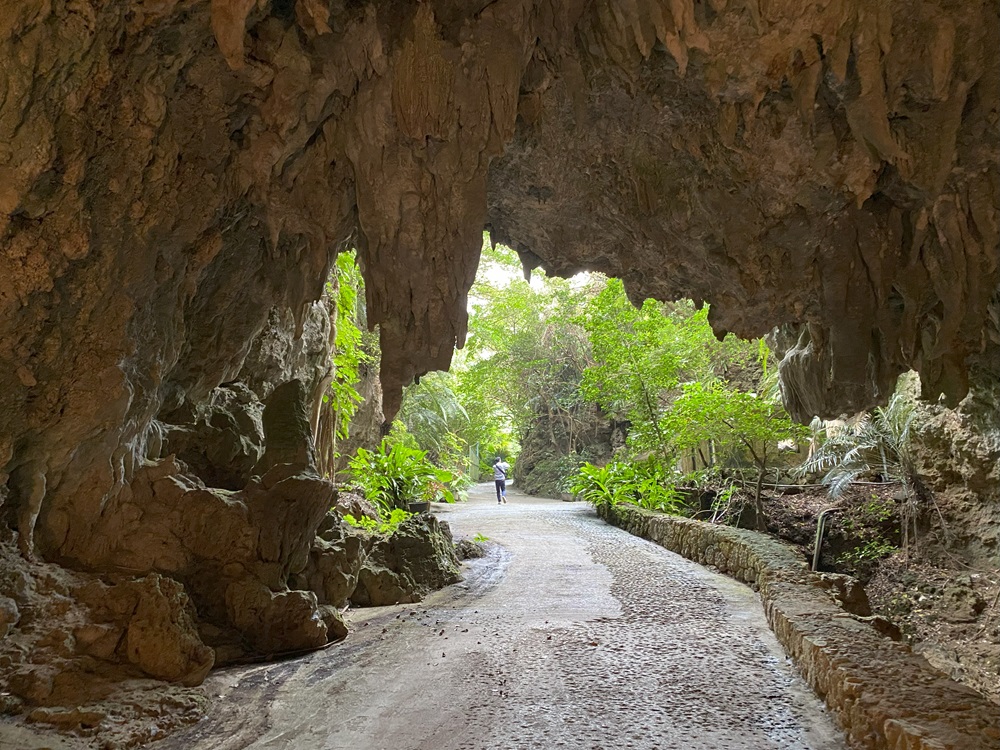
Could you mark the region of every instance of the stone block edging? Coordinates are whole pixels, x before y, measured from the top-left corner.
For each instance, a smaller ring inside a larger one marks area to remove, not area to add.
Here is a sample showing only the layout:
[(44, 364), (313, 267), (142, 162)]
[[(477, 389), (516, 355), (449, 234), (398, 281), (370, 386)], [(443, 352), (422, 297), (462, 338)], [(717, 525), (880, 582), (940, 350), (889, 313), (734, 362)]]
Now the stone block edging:
[(605, 521), (703, 565), (711, 565), (730, 577), (758, 588), (770, 627), (807, 682), (826, 703), (845, 732), (851, 746), (865, 750), (1000, 750), (1000, 709), (977, 692), (943, 676), (903, 644), (894, 642), (845, 610), (827, 581), (813, 572), (792, 547), (764, 534), (657, 513), (628, 504), (599, 510)]

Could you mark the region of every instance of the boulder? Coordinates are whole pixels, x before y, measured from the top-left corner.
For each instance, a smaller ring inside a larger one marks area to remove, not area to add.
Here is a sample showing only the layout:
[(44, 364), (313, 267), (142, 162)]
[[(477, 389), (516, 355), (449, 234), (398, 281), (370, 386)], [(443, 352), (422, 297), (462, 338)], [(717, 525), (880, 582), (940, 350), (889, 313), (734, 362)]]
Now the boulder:
[(946, 587), (942, 593), (942, 617), (946, 620), (953, 623), (969, 623), (976, 622), (981, 614), (986, 609), (987, 603), (971, 586), (956, 583)]
[(214, 652), (201, 641), (195, 625), (193, 609), (181, 583), (154, 573), (140, 579), (114, 587), (113, 591), (136, 601), (134, 612), (126, 627), (124, 647), (128, 660), (153, 677), (190, 686), (200, 685), (214, 664)]
[(72, 632), (75, 650), (82, 655), (133, 664), (152, 677), (191, 686), (200, 684), (214, 664), (214, 651), (204, 644), (198, 633), (194, 608), (182, 584), (171, 578), (155, 573), (136, 579), (128, 579), (111, 586), (97, 580), (90, 581), (77, 589), (77, 597), (91, 609), (88, 621), (75, 627)]
[(248, 577), (230, 584), (226, 592), (225, 601), (230, 621), (245, 635), (253, 649), (259, 653), (269, 655), (315, 649), (328, 643), (328, 625), (319, 611), (316, 596), (311, 592), (289, 590), (278, 592), (272, 591), (258, 580)]
[(173, 454), (208, 486), (234, 490), (240, 489), (246, 485), (264, 450), (264, 437), (262, 423), (263, 404), (247, 386), (241, 383), (230, 383), (213, 390), (207, 402), (196, 407), (189, 404), (163, 416), (164, 421), (158, 423), (160, 442), (148, 455), (153, 459)]
[(336, 514), (329, 514), (336, 520), (336, 524), (323, 529), (314, 541), (310, 552), (309, 561), (301, 577), (301, 586), (314, 592), (320, 604), (343, 608), (356, 588), (366, 553), (361, 536), (353, 531), (348, 532)]
[(375, 606), (418, 601), (427, 593), (461, 580), (460, 569), (449, 525), (430, 514), (418, 514), (406, 520), (391, 537), (376, 539), (359, 573), (357, 588), (351, 596), (351, 601), (358, 606)]
[(0, 595), (0, 639), (5, 638), (12, 628), (17, 625), (20, 618), (20, 613), (15, 601), (5, 596)]
[(266, 448), (254, 471), (257, 475), (262, 475), (275, 466), (285, 464), (314, 469), (316, 465), (307, 395), (304, 384), (296, 379), (283, 384), (274, 389), (267, 401), (262, 419)]
[(817, 586), (829, 590), (836, 602), (848, 613), (865, 618), (872, 616), (872, 612), (866, 591), (859, 580), (846, 574), (828, 573), (822, 572), (816, 574), (814, 581)]

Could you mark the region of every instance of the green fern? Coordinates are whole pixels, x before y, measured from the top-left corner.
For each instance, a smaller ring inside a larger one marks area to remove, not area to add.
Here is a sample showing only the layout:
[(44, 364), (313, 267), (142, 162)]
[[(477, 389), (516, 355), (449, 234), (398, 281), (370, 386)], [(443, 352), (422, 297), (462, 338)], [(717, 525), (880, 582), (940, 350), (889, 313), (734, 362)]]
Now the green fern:
[(919, 478), (911, 438), (911, 432), (915, 415), (915, 404), (901, 391), (896, 391), (886, 406), (877, 409), (829, 437), (797, 471), (798, 477), (825, 472), (822, 482), (827, 486), (830, 497), (836, 499), (862, 477), (878, 475), (887, 481), (900, 483), (905, 500), (901, 512), (901, 525), (904, 549), (909, 547), (911, 533), (915, 540)]

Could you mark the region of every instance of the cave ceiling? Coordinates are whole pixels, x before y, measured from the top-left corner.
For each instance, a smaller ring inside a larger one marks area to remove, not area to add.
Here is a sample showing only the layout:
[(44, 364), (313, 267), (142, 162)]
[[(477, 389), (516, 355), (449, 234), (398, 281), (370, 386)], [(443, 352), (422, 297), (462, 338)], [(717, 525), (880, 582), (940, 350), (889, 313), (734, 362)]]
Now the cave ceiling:
[(43, 491), (49, 548), (73, 549), (71, 516), (98, 515), (146, 455), (158, 417), (236, 377), (272, 308), (289, 309), (300, 323), (322, 290), (334, 252), (357, 246), (365, 274), (369, 322), (380, 327), (387, 415), (396, 412), (402, 386), (424, 371), (446, 368), (466, 334), (466, 296), (477, 269), (483, 228), (518, 250), (526, 266), (566, 275), (587, 268), (622, 277), (631, 296), (708, 301), (716, 332), (772, 336), (781, 353), (785, 400), (796, 417), (831, 416), (885, 402), (899, 372), (918, 369), (927, 395), (959, 400), (968, 389), (970, 367), (997, 362), (999, 17), (993, 1), (711, 0), (527, 0), (408, 2), (253, 0), (0, 0), (0, 466), (17, 492)]

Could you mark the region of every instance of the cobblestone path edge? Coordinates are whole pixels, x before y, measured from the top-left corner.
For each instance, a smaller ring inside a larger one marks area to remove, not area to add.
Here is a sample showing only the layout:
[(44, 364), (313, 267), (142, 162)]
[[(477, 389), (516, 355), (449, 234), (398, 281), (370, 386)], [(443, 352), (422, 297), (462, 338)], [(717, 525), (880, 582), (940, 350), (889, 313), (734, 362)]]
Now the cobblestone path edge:
[(873, 627), (871, 621), (851, 613), (851, 578), (811, 572), (794, 548), (765, 534), (653, 512), (630, 505), (599, 508), (598, 512), (605, 521), (703, 565), (709, 566), (758, 590), (770, 627), (807, 682), (831, 710), (853, 746), (865, 750), (1000, 750), (1000, 709), (979, 693), (936, 672), (923, 658), (913, 654), (907, 645), (892, 640)]

